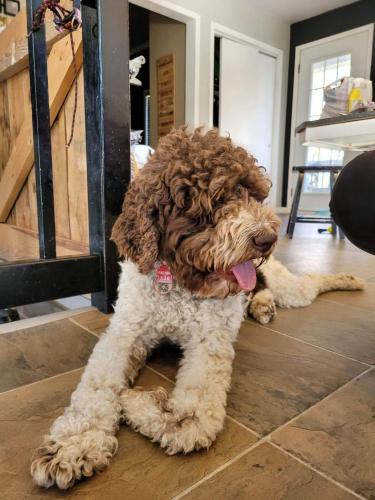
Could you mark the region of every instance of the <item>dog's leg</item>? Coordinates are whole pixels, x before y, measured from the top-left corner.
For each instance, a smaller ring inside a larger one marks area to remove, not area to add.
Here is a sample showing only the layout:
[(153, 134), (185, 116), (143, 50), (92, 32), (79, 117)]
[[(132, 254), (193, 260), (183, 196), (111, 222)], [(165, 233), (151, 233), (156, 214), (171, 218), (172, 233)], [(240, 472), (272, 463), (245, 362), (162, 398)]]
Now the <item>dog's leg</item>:
[(117, 440), (115, 436), (121, 414), (121, 408), (119, 396), (124, 387), (134, 380), (147, 355), (146, 345), (152, 347), (152, 340), (144, 332), (143, 324), (129, 323), (129, 316), (125, 322), (121, 314), (115, 313), (108, 330), (96, 345), (80, 382), (71, 399), (71, 404), (53, 424), (41, 447), (36, 451), (31, 467), (31, 472), (35, 482), (40, 486), (49, 487), (56, 483), (59, 488), (67, 489), (84, 476), (88, 477), (107, 466), (110, 458), (117, 452)]
[(184, 347), (184, 356), (177, 377), (176, 385), (169, 400), (165, 389), (158, 389), (154, 391), (130, 390), (124, 391), (121, 399), (126, 421), (136, 430), (154, 441), (158, 441), (168, 454), (185, 453), (202, 448), (208, 448), (222, 429), (225, 417), (226, 396), (230, 386), (230, 381), (234, 351), (231, 343), (227, 338), (227, 332), (217, 336), (213, 331), (212, 338), (208, 336), (198, 340), (191, 340), (189, 344)]
[(248, 307), (248, 311), (251, 316), (257, 321), (262, 324), (267, 324), (275, 318), (276, 314), (276, 306), (273, 294), (269, 289), (266, 288), (254, 294), (254, 296), (250, 299)]
[(270, 259), (270, 261), (262, 265), (261, 270), (265, 278), (266, 287), (270, 290), (274, 298), (276, 305), (282, 308), (303, 307), (309, 305), (322, 293), (333, 290), (363, 290), (365, 287), (365, 281), (350, 275), (342, 273), (336, 274), (321, 274), (317, 273), (309, 274), (300, 277), (294, 275), (283, 265), (278, 261), (274, 259)]

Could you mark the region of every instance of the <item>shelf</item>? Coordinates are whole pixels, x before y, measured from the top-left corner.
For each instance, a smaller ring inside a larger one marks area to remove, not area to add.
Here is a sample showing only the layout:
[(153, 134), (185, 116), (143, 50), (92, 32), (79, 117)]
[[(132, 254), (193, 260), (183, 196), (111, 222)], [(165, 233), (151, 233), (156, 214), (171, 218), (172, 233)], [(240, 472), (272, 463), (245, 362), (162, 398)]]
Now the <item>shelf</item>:
[(350, 151), (366, 151), (375, 149), (375, 112), (363, 113), (362, 116), (346, 116), (324, 119), (313, 122), (305, 122), (298, 127), (296, 131), (300, 145), (332, 148)]

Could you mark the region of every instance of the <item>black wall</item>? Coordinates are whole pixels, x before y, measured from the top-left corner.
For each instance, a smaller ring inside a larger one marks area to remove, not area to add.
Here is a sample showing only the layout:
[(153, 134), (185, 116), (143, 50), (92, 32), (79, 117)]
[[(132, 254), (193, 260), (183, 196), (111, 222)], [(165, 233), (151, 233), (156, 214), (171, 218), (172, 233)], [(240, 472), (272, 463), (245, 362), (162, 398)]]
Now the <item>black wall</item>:
[[(289, 154), (291, 127), (291, 121), (293, 90), (295, 55), (295, 49), (297, 46), (317, 40), (368, 24), (375, 22), (375, 0), (361, 0), (351, 4), (305, 20), (291, 25), (290, 57), (289, 62), (288, 85), (287, 105), (286, 128), (284, 156), (284, 166), (282, 200), (282, 206), (286, 206), (287, 202), (288, 184)], [(375, 44), (374, 42), (372, 57), (371, 80), (375, 81)]]

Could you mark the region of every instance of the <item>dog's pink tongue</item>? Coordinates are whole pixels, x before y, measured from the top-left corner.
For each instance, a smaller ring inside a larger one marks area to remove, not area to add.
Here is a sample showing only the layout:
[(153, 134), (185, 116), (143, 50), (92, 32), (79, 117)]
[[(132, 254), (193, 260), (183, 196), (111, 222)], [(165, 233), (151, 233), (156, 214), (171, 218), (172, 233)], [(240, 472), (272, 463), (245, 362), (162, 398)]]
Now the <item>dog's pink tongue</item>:
[(254, 289), (256, 285), (256, 271), (254, 266), (251, 261), (247, 261), (232, 267), (232, 271), (238, 282), (241, 288), (246, 291), (250, 291)]

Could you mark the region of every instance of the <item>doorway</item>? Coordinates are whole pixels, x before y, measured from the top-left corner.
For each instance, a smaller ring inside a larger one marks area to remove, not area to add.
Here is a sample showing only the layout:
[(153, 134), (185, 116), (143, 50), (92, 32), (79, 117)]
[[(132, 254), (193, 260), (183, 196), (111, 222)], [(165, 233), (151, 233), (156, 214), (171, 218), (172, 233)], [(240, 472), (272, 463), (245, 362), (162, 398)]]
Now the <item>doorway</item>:
[[(294, 134), (295, 127), (304, 121), (319, 119), (324, 105), (323, 88), (345, 76), (369, 78), (371, 66), (373, 31), (372, 24), (296, 47), (295, 75), (292, 118), (289, 175), (293, 166), (315, 164), (344, 165), (351, 157), (338, 149), (311, 147), (305, 147), (299, 144)], [(329, 174), (318, 173), (306, 175), (301, 202), (301, 209), (314, 212), (328, 207), (329, 197)], [(292, 178), (292, 187), (289, 191), (289, 205), (292, 197), (296, 180)]]
[(277, 166), (278, 160), (280, 91), (281, 51), (265, 45), (238, 33), (220, 26), (214, 25), (213, 30), (214, 39), (212, 46), (213, 62), (211, 114), (213, 125), (219, 128), (221, 135), (230, 135), (234, 142), (249, 151), (266, 170), (273, 183), (273, 188), (270, 194), (269, 203), (276, 207), (278, 176)]
[(132, 60), (138, 59), (143, 62), (139, 66), (139, 73), (130, 80), (131, 116), (131, 125), (134, 141), (139, 141), (145, 145), (155, 148), (160, 137), (166, 134), (173, 127), (178, 127), (185, 124), (185, 99), (186, 91), (185, 87), (186, 59), (186, 27), (184, 23), (159, 14), (138, 6), (130, 4), (129, 9), (129, 22), (130, 56)]

